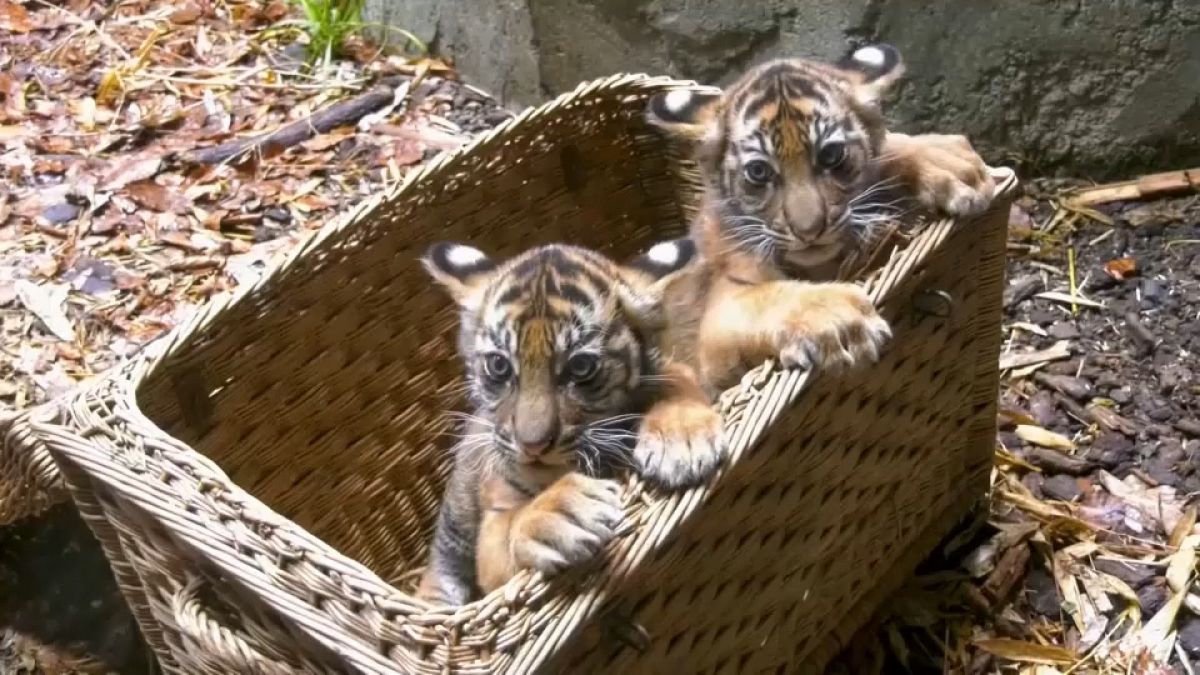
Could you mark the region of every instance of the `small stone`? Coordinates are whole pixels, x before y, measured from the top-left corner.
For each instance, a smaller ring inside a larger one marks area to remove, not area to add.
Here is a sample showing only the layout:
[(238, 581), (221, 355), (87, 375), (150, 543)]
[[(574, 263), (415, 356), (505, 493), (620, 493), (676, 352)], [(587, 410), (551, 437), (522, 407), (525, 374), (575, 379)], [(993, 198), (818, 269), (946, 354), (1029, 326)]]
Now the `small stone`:
[(1045, 307), (1034, 307), (1029, 311), (1028, 320), (1032, 323), (1042, 326), (1051, 324), (1063, 316), (1062, 312)]
[(1031, 397), (1028, 404), (1031, 416), (1040, 426), (1049, 427), (1055, 423), (1057, 416), (1057, 408), (1053, 393), (1047, 390), (1040, 390)]
[(1005, 309), (1010, 309), (1019, 305), (1043, 289), (1043, 284), (1040, 276), (1035, 274), (1022, 276), (1011, 281), (1003, 292), (1002, 305)]
[(1132, 401), (1133, 395), (1131, 390), (1127, 385), (1118, 389), (1113, 389), (1108, 395), (1110, 399), (1120, 405), (1126, 405)]
[(1043, 484), (1042, 489), (1045, 495), (1050, 498), (1066, 502), (1073, 502), (1082, 496), (1082, 492), (1079, 487), (1075, 479), (1066, 475), (1055, 475), (1045, 480)]
[(1200, 420), (1193, 418), (1183, 418), (1175, 421), (1174, 427), (1181, 432), (1191, 437), (1200, 437)]
[(1182, 442), (1176, 439), (1170, 438), (1164, 438), (1160, 440), (1154, 455), (1158, 459), (1170, 465), (1177, 464), (1185, 459), (1185, 453)]
[(1039, 382), (1054, 389), (1059, 392), (1080, 401), (1090, 398), (1092, 394), (1092, 387), (1087, 381), (1081, 378), (1064, 375), (1057, 375), (1039, 372), (1035, 374), (1035, 379)]
[(1033, 497), (1040, 500), (1044, 498), (1043, 486), (1045, 481), (1044, 475), (1039, 472), (1032, 472), (1032, 471), (1021, 478), (1021, 482), (1029, 491)]
[(1162, 586), (1157, 583), (1151, 583), (1143, 585), (1137, 592), (1139, 602), (1144, 616), (1151, 616), (1158, 612), (1166, 602), (1168, 594), (1166, 590)]
[(268, 209), (263, 213), (263, 217), (274, 221), (278, 223), (285, 224), (291, 222), (292, 218), (291, 211), (282, 207), (276, 206)]
[(75, 219), (80, 213), (80, 207), (67, 202), (62, 202), (48, 207), (42, 212), (42, 217), (52, 224), (58, 225), (67, 223)]
[(1158, 369), (1157, 373), (1159, 385), (1159, 393), (1164, 394), (1169, 394), (1175, 390), (1181, 382), (1186, 382), (1192, 379), (1192, 373), (1185, 368), (1175, 365), (1162, 367)]
[(1080, 332), (1077, 326), (1070, 322), (1062, 321), (1052, 325), (1048, 331), (1049, 335), (1055, 339), (1066, 340), (1076, 339), (1080, 337)]
[(1056, 619), (1062, 615), (1062, 607), (1054, 579), (1043, 569), (1038, 567), (1030, 571), (1025, 580), (1024, 590), (1030, 606), (1035, 612), (1048, 618)]
[(1158, 457), (1152, 457), (1149, 461), (1142, 466), (1142, 470), (1151, 478), (1160, 484), (1175, 487), (1180, 484), (1180, 479), (1178, 475), (1174, 470), (1173, 463), (1169, 463)]
[(1163, 303), (1167, 297), (1167, 291), (1163, 284), (1157, 280), (1149, 277), (1141, 279), (1139, 285), (1139, 289), (1141, 301), (1144, 306), (1155, 307)]
[(1119, 560), (1099, 558), (1094, 561), (1094, 569), (1117, 578), (1136, 590), (1140, 588), (1155, 578), (1154, 568), (1147, 565), (1130, 564)]
[(1174, 418), (1175, 416), (1170, 406), (1164, 401), (1159, 401), (1156, 405), (1150, 408), (1146, 413), (1149, 418), (1155, 421), (1162, 422), (1167, 422)]
[(1091, 459), (1110, 471), (1117, 466), (1131, 460), (1134, 454), (1134, 445), (1132, 441), (1119, 433), (1107, 431), (1101, 431), (1094, 440), (1087, 454), (1088, 459)]
[(1182, 621), (1178, 629), (1177, 638), (1179, 643), (1187, 654), (1192, 657), (1200, 656), (1200, 617), (1187, 615)]
[(1096, 388), (1105, 389), (1119, 388), (1125, 384), (1125, 379), (1118, 377), (1115, 373), (1108, 371), (1103, 371), (1096, 377), (1095, 382)]
[(1055, 375), (1074, 376), (1080, 371), (1080, 363), (1078, 359), (1069, 359), (1071, 360), (1056, 361), (1046, 365), (1042, 372)]

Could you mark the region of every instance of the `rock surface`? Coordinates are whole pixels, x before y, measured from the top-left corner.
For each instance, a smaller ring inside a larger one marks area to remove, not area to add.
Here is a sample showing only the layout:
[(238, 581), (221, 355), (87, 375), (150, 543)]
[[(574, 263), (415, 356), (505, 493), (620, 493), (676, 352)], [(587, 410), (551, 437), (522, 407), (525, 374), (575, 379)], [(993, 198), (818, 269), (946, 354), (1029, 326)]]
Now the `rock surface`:
[(498, 0), (367, 0), (367, 19), (407, 29), (450, 58), (471, 81), (513, 106), (535, 104), (584, 80), (619, 72), (650, 72), (721, 84), (752, 64), (774, 56), (838, 57), (853, 43), (879, 39), (899, 46), (909, 66), (909, 77), (891, 114), (900, 129), (968, 132), (991, 163), (1014, 162), (1042, 174), (1053, 168), (1100, 177), (1126, 176), (1134, 170), (1180, 168), (1200, 164), (1200, 3), (1163, 0), (1030, 1), (1018, 3), (961, 2), (954, 0), (770, 0), (750, 3), (736, 0)]

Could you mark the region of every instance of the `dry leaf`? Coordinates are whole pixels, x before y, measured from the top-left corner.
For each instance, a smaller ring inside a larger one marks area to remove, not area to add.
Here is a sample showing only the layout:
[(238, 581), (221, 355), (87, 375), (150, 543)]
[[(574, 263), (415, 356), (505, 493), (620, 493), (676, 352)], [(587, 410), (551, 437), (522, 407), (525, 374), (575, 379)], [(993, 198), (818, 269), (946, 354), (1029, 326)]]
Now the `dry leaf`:
[(148, 209), (161, 212), (170, 212), (182, 215), (187, 212), (187, 203), (183, 200), (175, 189), (160, 185), (152, 181), (147, 180), (130, 183), (124, 191), (133, 201)]
[(1131, 475), (1125, 483), (1103, 469), (1096, 474), (1105, 490), (1145, 517), (1145, 522), (1157, 521), (1160, 530), (1165, 533), (1173, 532), (1183, 514), (1181, 500), (1171, 487), (1165, 486), (1150, 489)]
[(124, 93), (124, 86), (120, 74), (115, 70), (109, 70), (104, 73), (98, 85), (95, 98), (98, 104), (108, 106), (114, 104)]
[(1001, 407), (998, 411), (998, 417), (1004, 424), (1012, 426), (1021, 425), (1036, 425), (1036, 421), (1028, 415), (1020, 411)]
[(263, 16), (270, 22), (276, 22), (284, 18), (288, 13), (288, 3), (281, 0), (273, 0), (268, 3), (263, 11)]
[(1122, 281), (1129, 277), (1138, 274), (1138, 269), (1135, 259), (1129, 257), (1125, 257), (1108, 261), (1103, 268), (1106, 273), (1115, 279)]
[(1062, 664), (1073, 664), (1077, 659), (1075, 653), (1065, 648), (1003, 638), (996, 638), (976, 641), (973, 645), (995, 656), (1012, 661), (1049, 665)]
[(1021, 424), (1016, 427), (1015, 432), (1018, 437), (1026, 442), (1043, 447), (1065, 451), (1073, 451), (1076, 445), (1067, 437), (1035, 425)]
[(49, 331), (60, 340), (71, 341), (75, 339), (74, 327), (63, 311), (62, 306), (66, 298), (69, 287), (65, 284), (61, 285), (50, 284), (40, 285), (22, 279), (16, 281), (15, 285), (18, 296), (26, 308), (39, 318)]
[(190, 233), (179, 231), (167, 231), (160, 234), (158, 238), (159, 242), (165, 244), (193, 253), (201, 253), (206, 250), (205, 246), (196, 242)]
[(1165, 576), (1168, 585), (1174, 593), (1185, 593), (1196, 566), (1196, 552), (1193, 546), (1182, 546), (1178, 551), (1170, 556)]
[(159, 171), (162, 165), (162, 156), (135, 156), (116, 165), (106, 174), (97, 187), (97, 191), (113, 191), (118, 190), (134, 182), (147, 180), (155, 176)]
[(9, 0), (0, 0), (0, 30), (4, 30), (15, 33), (27, 33), (33, 29), (33, 25), (27, 10), (21, 5), (14, 3)]
[(1191, 505), (1185, 511), (1183, 515), (1171, 532), (1169, 539), (1169, 545), (1173, 548), (1178, 549), (1184, 545), (1196, 524), (1197, 518), (1197, 509), (1195, 505)]
[(179, 24), (186, 24), (194, 22), (203, 15), (201, 8), (195, 4), (189, 3), (173, 11), (169, 18), (172, 23)]

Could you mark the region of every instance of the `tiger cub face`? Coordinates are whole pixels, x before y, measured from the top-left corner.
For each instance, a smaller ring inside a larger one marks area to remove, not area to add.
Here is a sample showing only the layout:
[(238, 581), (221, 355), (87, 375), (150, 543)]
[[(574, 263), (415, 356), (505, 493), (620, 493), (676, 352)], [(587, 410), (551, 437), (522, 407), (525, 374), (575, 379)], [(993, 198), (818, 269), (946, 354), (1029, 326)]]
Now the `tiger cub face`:
[(462, 244), (435, 244), (421, 261), (435, 280), (448, 291), (460, 309), (459, 350), (466, 367), (469, 396), (476, 409), (476, 417), (490, 432), (494, 446), (509, 466), (544, 473), (548, 480), (572, 468), (590, 472), (612, 458), (615, 437), (632, 438), (633, 416), (645, 402), (663, 360), (654, 337), (663, 320), (661, 298), (673, 274), (686, 266), (695, 251), (690, 241), (683, 239), (660, 244), (627, 265), (619, 265), (594, 251), (566, 245), (541, 246), (499, 264), (478, 249)]
[(878, 106), (879, 99), (900, 77), (904, 70), (899, 53), (888, 44), (860, 48), (835, 65), (795, 59), (770, 61), (751, 70), (723, 92), (677, 90), (656, 96), (649, 102), (648, 119), (672, 135), (699, 142), (697, 156), (727, 243), (769, 259), (785, 259), (800, 265), (821, 265), (861, 239), (872, 224), (895, 212), (877, 160), (886, 130)]

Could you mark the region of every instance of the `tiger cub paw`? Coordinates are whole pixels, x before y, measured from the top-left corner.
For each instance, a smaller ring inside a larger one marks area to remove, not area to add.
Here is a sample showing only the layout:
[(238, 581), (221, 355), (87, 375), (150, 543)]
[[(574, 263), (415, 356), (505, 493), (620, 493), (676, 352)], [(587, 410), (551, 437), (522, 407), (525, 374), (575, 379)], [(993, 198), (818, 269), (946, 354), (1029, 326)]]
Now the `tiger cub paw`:
[(985, 211), (989, 206), (996, 189), (995, 182), (988, 167), (964, 135), (923, 134), (909, 137), (902, 145), (908, 145), (908, 170), (919, 203), (925, 208), (951, 216), (971, 216)]
[(615, 529), (622, 517), (618, 483), (612, 481), (595, 479), (571, 472), (559, 479), (531, 501), (513, 523), (510, 543), (514, 560), (518, 567), (552, 574), (593, 558), (615, 534)]
[(663, 401), (653, 406), (643, 419), (633, 456), (640, 475), (645, 479), (668, 489), (690, 487), (705, 482), (719, 468), (725, 452), (721, 415), (710, 405), (701, 401)]
[(824, 283), (799, 286), (795, 297), (788, 304), (790, 315), (780, 338), (779, 353), (781, 364), (790, 368), (815, 368), (832, 370), (853, 367), (863, 362), (874, 362), (878, 359), (883, 346), (891, 336), (891, 330), (886, 320), (881, 317), (863, 289), (855, 284), (843, 283)]

